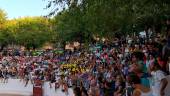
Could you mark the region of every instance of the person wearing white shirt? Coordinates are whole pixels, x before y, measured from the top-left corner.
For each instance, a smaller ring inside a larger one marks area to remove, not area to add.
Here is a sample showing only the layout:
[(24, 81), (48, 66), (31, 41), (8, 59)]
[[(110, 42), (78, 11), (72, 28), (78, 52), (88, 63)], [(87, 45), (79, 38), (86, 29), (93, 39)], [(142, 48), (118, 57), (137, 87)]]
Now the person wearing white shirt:
[(165, 89), (168, 83), (167, 79), (166, 78), (165, 74), (161, 69), (160, 71), (160, 67), (159, 64), (155, 62), (151, 67), (152, 82), (152, 86), (151, 84), (152, 88), (151, 86), (153, 92), (153, 96), (165, 96)]

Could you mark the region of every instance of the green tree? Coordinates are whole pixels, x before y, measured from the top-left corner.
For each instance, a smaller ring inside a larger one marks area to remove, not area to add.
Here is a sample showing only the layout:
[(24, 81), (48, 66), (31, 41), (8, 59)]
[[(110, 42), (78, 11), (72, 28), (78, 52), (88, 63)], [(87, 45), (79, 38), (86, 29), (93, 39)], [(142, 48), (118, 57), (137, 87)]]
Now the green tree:
[(50, 42), (50, 34), (51, 36), (50, 24), (48, 20), (49, 19), (47, 19), (43, 17), (36, 17), (30, 18), (32, 17), (25, 17), (27, 18), (23, 18), (19, 19), (17, 23), (18, 27), (15, 37), (18, 44), (26, 46), (28, 49), (31, 48), (35, 49), (36, 48), (41, 47), (44, 43), (49, 42)]
[(3, 23), (4, 24), (6, 20), (6, 14), (1, 8), (0, 11), (0, 29)]

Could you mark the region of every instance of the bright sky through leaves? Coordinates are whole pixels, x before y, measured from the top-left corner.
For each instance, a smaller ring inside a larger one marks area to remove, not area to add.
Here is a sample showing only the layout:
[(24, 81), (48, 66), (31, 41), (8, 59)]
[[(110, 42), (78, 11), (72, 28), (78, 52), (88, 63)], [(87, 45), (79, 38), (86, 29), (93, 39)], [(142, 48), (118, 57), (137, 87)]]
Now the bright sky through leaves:
[(47, 4), (48, 3), (43, 0), (0, 0), (0, 9), (2, 9), (7, 13), (8, 19), (19, 18), (17, 17), (33, 16), (43, 16), (48, 14), (49, 10), (45, 10), (44, 8), (45, 8)]

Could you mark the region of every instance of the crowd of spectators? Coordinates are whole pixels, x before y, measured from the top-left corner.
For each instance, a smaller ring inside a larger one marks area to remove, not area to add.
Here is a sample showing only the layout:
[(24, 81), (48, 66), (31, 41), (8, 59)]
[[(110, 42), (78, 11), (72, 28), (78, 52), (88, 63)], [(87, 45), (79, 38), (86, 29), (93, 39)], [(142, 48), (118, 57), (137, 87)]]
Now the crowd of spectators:
[[(64, 50), (60, 53), (55, 53), (53, 49), (51, 50), (42, 51), (41, 54), (34, 56), (29, 53), (31, 52), (24, 52), (19, 50), (16, 55), (10, 54), (12, 53), (6, 50), (5, 56), (3, 52), (0, 57), (0, 81), (4, 83), (8, 83), (8, 78), (19, 78), (20, 80), (25, 82), (25, 88), (30, 80), (34, 84), (34, 80), (40, 80), (43, 82), (49, 82), (49, 88), (55, 87), (56, 91), (61, 87), (62, 91), (68, 95), (68, 88), (73, 88), (75, 96), (166, 96), (164, 91), (168, 83), (166, 76), (169, 75), (170, 61), (170, 41), (160, 40), (161, 36), (157, 36), (154, 40), (150, 40), (145, 43), (145, 39), (137, 38), (133, 39), (129, 37), (125, 39), (118, 39), (112, 43), (103, 42), (105, 43), (97, 43), (90, 45), (89, 49), (76, 50), (73, 52)], [(54, 82), (55, 86), (52, 86)]]

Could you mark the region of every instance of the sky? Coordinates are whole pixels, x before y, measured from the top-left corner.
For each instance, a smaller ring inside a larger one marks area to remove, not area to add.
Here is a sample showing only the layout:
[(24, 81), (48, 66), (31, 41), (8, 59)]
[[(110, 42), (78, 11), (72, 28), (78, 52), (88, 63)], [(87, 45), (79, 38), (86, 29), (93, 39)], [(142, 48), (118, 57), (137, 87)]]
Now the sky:
[(44, 0), (0, 0), (0, 9), (4, 10), (7, 14), (8, 19), (12, 19), (21, 17), (30, 16), (40, 16), (49, 15), (47, 14), (51, 11), (49, 10), (43, 9), (45, 8), (47, 4), (47, 0), (46, 1)]

